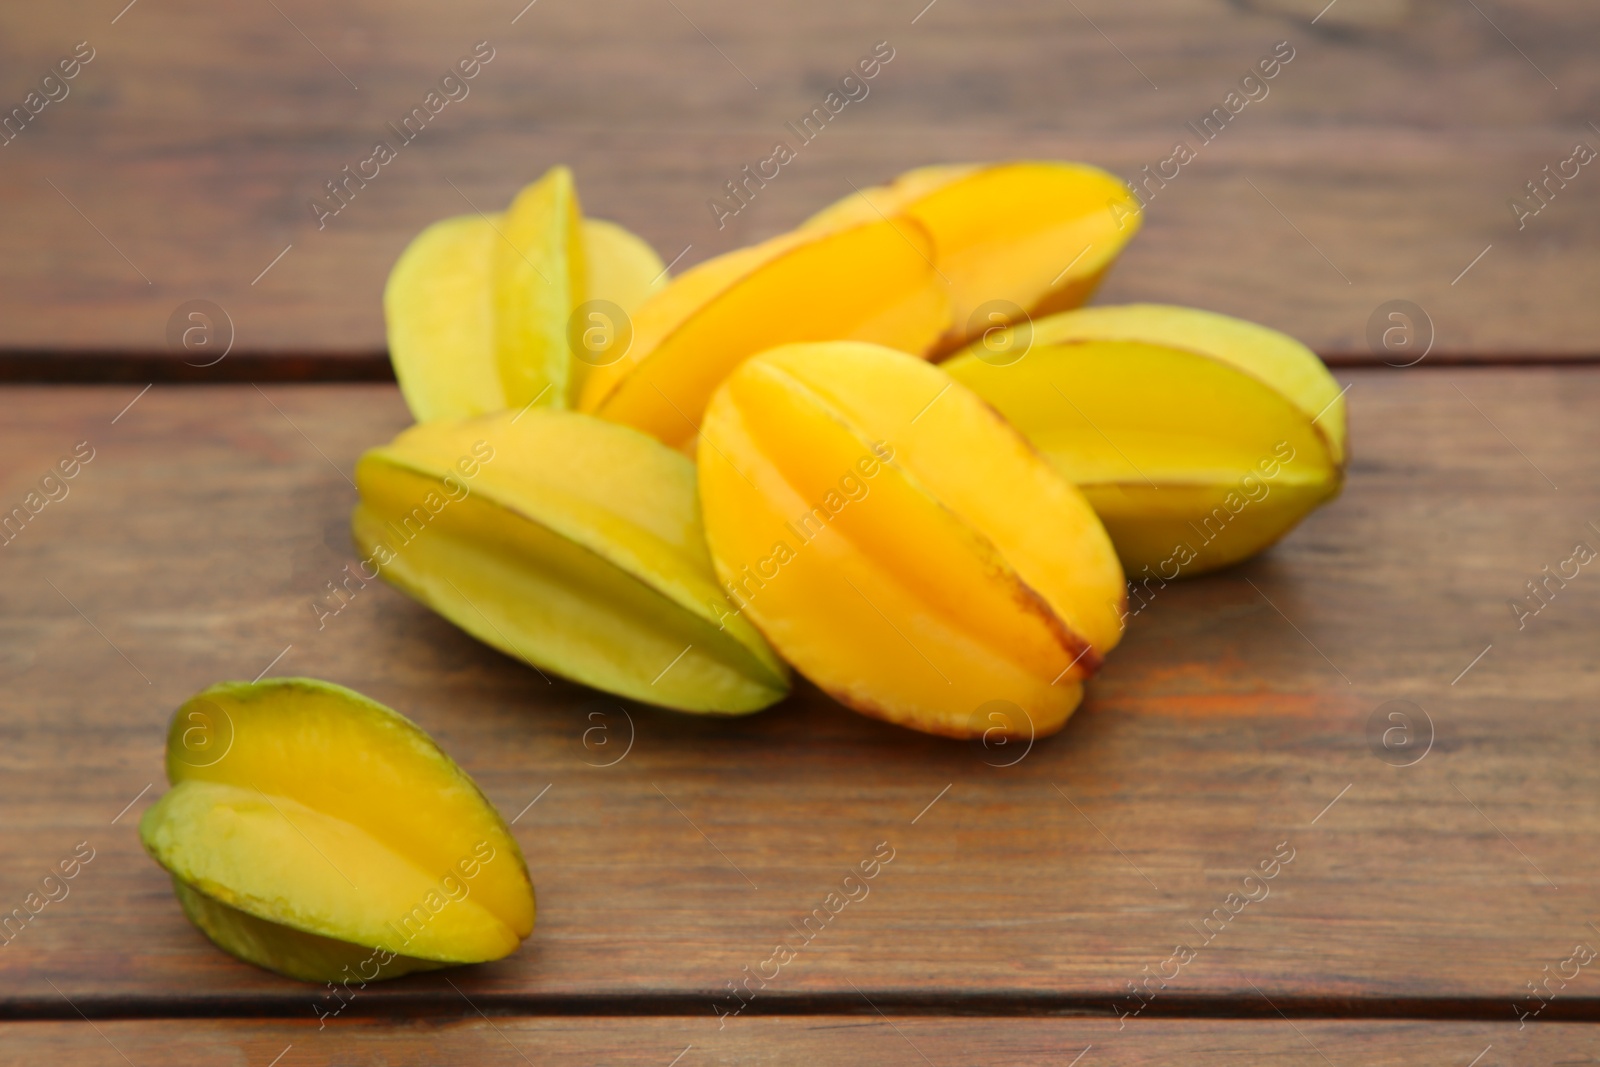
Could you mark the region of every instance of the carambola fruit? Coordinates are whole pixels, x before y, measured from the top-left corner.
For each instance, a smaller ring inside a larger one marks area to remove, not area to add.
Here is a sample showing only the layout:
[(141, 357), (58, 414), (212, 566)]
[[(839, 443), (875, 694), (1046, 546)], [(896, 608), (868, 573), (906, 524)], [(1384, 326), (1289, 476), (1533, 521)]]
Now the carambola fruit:
[(579, 413), (536, 407), (473, 419), (417, 425), (359, 459), (355, 475), (362, 500), (353, 516), (353, 534), (370, 568), (478, 639), (541, 669), (619, 695), (679, 710), (732, 714), (756, 711), (782, 698), (788, 691), (788, 671), (747, 620), (738, 616), (717, 585), (702, 531), (692, 462), (636, 430)]
[(827, 230), (885, 216), (916, 220), (932, 237), (937, 268), (951, 290), (951, 326), (935, 347), (947, 352), (967, 338), (1018, 319), (1017, 311), (1036, 316), (1077, 307), (1089, 299), (1124, 246), (1138, 231), (1142, 218), (1139, 205), (1124, 183), (1103, 170), (1083, 164), (1051, 161), (1018, 161), (986, 164), (928, 166), (904, 173), (888, 185), (866, 189), (843, 199), (809, 219), (804, 228)]
[(289, 678), (215, 685), (187, 701), (172, 718), (165, 765), (172, 788), (143, 814), (139, 831), (146, 850), (171, 875), (182, 907), (193, 923), (226, 952), (276, 972), (307, 981), (359, 983), (427, 969), (499, 959), (513, 952), (534, 927), (535, 901), (525, 861), (505, 822), (472, 781), (418, 726), (388, 708), (341, 686), (311, 679)]
[(699, 264), (648, 298), (633, 319), (633, 344), (619, 360), (589, 372), (578, 408), (637, 428), (676, 448), (691, 448), (707, 401), (719, 382), (746, 357), (783, 343), (843, 339), (875, 342), (910, 352), (922, 352), (947, 329), (949, 300), (933, 264), (934, 246), (924, 229), (914, 220), (874, 218), (829, 229), (794, 231)]
[(666, 276), (660, 259), (644, 241), (614, 223), (583, 219), (570, 170), (558, 166), (521, 191), (505, 214), (455, 216), (430, 225), (410, 243), (393, 268), (384, 292), (389, 352), (405, 399), (418, 422), (472, 416), (532, 404), (569, 408), (590, 362), (612, 358), (609, 351), (573, 353), (574, 340), (582, 344), (591, 319), (597, 316), (613, 340), (627, 337), (623, 321)]
[(1339, 386), (1316, 355), (1294, 339), (1269, 328), (1210, 312), (1158, 304), (1085, 308), (1033, 321), (1030, 342), (1013, 346), (1003, 337), (979, 342), (941, 367), (999, 410), (1087, 497), (1106, 526), (1132, 582), (1162, 581), (1202, 573), (1245, 559), (1271, 545), (1341, 488), (1345, 461), (1345, 406)]
[(1020, 711), (999, 725), (1009, 736), (1043, 735), (1057, 730), (1081, 699), (1082, 684), (1117, 642), (1125, 592), (1122, 571), (1102, 525), (1083, 497), (986, 404), (939, 369), (917, 358), (873, 344), (835, 342), (782, 346), (746, 361), (718, 388), (707, 409), (698, 455), (702, 504), (713, 560), (730, 596), (794, 668), (841, 702), (865, 713), (928, 732), (961, 737), (994, 732), (997, 723), (980, 710), (1002, 700)]

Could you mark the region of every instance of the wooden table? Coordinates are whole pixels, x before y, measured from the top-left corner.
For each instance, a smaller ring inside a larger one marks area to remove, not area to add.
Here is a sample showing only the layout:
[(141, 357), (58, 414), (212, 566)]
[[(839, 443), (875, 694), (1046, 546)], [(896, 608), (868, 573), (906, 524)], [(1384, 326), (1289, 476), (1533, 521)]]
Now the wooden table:
[[(1578, 1064), (1600, 1060), (1600, 963), (1531, 995), (1581, 945), (1600, 947), (1599, 578), (1585, 569), (1521, 626), (1509, 603), (1583, 541), (1600, 548), (1600, 303), (1592, 298), (1600, 173), (1590, 168), (1533, 202), (1524, 185), (1600, 137), (1600, 76), (1591, 58), (1600, 12), (1577, 1), (1336, 0), (1171, 0), (863, 5), (833, 0), (742, 5), (697, 0), (361, 5), (97, 0), (0, 12), (0, 102), (9, 107), (82, 40), (95, 50), (69, 87), (0, 150), (0, 505), (9, 510), (62, 455), (93, 449), (79, 476), (0, 552), (0, 913), (12, 909), (84, 841), (95, 858), (0, 954), (0, 1062), (59, 1064), (828, 1063)], [(431, 218), (499, 204), (553, 162), (573, 163), (588, 211), (624, 221), (684, 265), (788, 226), (837, 196), (921, 162), (1034, 155), (1088, 159), (1130, 177), (1163, 159), (1257, 58), (1287, 39), (1296, 58), (1165, 190), (1101, 299), (1188, 302), (1265, 321), (1313, 343), (1349, 385), (1354, 460), (1346, 493), (1266, 556), (1224, 573), (1171, 586), (1139, 617), (1064, 733), (1021, 751), (931, 739), (856, 716), (810, 689), (750, 720), (714, 722), (609, 701), (501, 658), (386, 586), (372, 585), (320, 628), (313, 602), (347, 561), (352, 462), (409, 421), (384, 367), (378, 295), (394, 255)], [(191, 928), (136, 838), (136, 818), (161, 790), (164, 726), (179, 701), (213, 681), (264, 673), (324, 676), (412, 715), (472, 773), (515, 826), (540, 893), (539, 929), (509, 960), (372, 986), (347, 1003), (232, 960)], [(721, 232), (704, 203), (879, 40), (897, 50), (874, 86)], [(320, 230), (306, 204), (480, 40), (496, 50), (470, 91)], [(738, 1017), (726, 991), (882, 841), (895, 859)], [(190, 299), (217, 303), (234, 325), (230, 356), (208, 369), (166, 339), (169, 317)], [(1429, 356), (1369, 344), (1369, 320), (1390, 300), (1414, 302)], [(1374, 736), (1393, 700), (1422, 709), (1414, 744), (1397, 754)], [(1263, 898), (1218, 921), (1249, 868), (1292, 852)], [(1195, 952), (1172, 976), (1175, 944)]]

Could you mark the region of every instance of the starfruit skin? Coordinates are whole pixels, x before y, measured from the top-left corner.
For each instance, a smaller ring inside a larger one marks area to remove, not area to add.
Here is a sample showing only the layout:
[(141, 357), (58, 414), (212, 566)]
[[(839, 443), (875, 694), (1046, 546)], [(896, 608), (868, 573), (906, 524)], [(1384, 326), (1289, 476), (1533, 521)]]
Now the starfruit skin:
[(445, 966), (489, 961), (509, 955), (533, 930), (536, 903), (524, 858), (507, 825), (469, 777), (420, 728), (393, 710), (341, 686), (313, 679), (288, 678), (218, 684), (189, 699), (175, 714), (167, 739), (167, 774), (172, 787), (141, 818), (140, 835), (147, 852), (172, 875), (179, 902), (196, 926), (226, 952), (277, 973), (312, 982), (365, 982)]
[[(702, 505), (713, 558), (729, 595), (798, 672), (851, 708), (922, 731), (955, 737), (1040, 736), (1057, 731), (1082, 698), (1082, 684), (1119, 640), (1125, 585), (1111, 542), (1088, 504), (995, 412), (942, 371), (912, 356), (868, 343), (834, 342), (782, 346), (747, 360), (718, 388), (708, 407), (698, 454)], [(1015, 710), (1000, 721), (983, 712), (998, 701)]]
[(923, 352), (948, 328), (949, 302), (933, 263), (934, 247), (927, 233), (914, 220), (875, 218), (826, 230), (794, 231), (698, 264), (649, 298), (634, 317), (632, 348), (615, 362), (592, 370), (585, 383), (579, 409), (636, 428), (673, 447), (691, 452), (705, 406), (716, 385), (746, 357), (779, 344), (817, 340), (852, 339), (878, 343), (909, 352)]
[(570, 172), (558, 166), (520, 193), (506, 213), (455, 216), (430, 225), (408, 245), (392, 270), (385, 289), (384, 304), (390, 355), (406, 402), (417, 422), (461, 418), (534, 404), (570, 407), (588, 366), (571, 352), (571, 316), (586, 301), (607, 300), (630, 316), (648, 294), (666, 283), (661, 258), (640, 238), (614, 223), (583, 217)]
[(852, 194), (809, 219), (804, 227), (829, 229), (884, 215), (912, 218), (928, 231), (937, 250), (936, 265), (950, 286), (952, 326), (934, 345), (934, 354), (944, 354), (988, 330), (1020, 320), (1016, 310), (1036, 317), (1086, 304), (1122, 250), (1141, 228), (1141, 205), (1122, 181), (1097, 167), (1060, 161), (1018, 161), (987, 164), (952, 164), (923, 167), (902, 174), (891, 183)]
[(490, 280), (497, 362), (507, 407), (518, 408), (547, 399), (548, 406), (564, 407), (570, 390), (572, 359), (565, 330), (573, 309), (587, 299), (584, 290), (586, 275), (579, 203), (570, 169), (559, 165), (517, 194), (500, 225), (502, 239), (491, 243)]
[(362, 500), (351, 519), (356, 543), (383, 578), (487, 644), (547, 672), (642, 702), (695, 713), (744, 714), (765, 708), (788, 693), (789, 671), (747, 621), (740, 618), (717, 587), (697, 507), (694, 466), (688, 459), (633, 429), (574, 412), (536, 407), (474, 419), (418, 425), (360, 458), (355, 475)]
[(1346, 459), (1345, 404), (1340, 387), (1316, 355), (1297, 341), (1269, 328), (1214, 313), (1160, 304), (1087, 308), (1033, 321), (1030, 336), (997, 335), (942, 364), (944, 369), (1002, 412), (1089, 499), (1104, 522), (1132, 581), (1146, 585), (1204, 573), (1242, 561), (1268, 548), (1341, 490)]

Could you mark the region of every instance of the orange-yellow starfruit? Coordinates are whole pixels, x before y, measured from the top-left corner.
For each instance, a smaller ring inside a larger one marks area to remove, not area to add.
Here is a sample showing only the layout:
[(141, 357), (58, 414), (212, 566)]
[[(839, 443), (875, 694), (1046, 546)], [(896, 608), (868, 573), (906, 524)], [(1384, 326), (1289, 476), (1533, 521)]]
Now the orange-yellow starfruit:
[[(1083, 497), (986, 404), (939, 369), (909, 355), (871, 344), (834, 342), (782, 346), (749, 359), (721, 384), (707, 409), (698, 455), (702, 506), (713, 559), (730, 598), (797, 670), (843, 703), (870, 715), (937, 734), (1035, 736), (1056, 731), (1081, 700), (1082, 684), (1120, 638), (1123, 576), (1106, 532)], [(1000, 724), (981, 712), (998, 701), (1016, 710)]]

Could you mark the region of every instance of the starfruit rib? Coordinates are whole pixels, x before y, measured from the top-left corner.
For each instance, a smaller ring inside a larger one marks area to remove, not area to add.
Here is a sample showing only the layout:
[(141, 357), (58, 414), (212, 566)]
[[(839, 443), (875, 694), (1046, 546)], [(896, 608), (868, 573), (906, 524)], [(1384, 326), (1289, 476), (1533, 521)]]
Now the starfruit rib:
[(663, 287), (667, 281), (667, 268), (653, 247), (641, 237), (615, 222), (585, 217), (582, 221), (583, 252), (586, 271), (585, 299), (610, 299), (631, 316), (649, 295)]
[(572, 359), (567, 336), (568, 320), (574, 308), (584, 300), (585, 271), (580, 209), (570, 169), (558, 165), (518, 194), (498, 228), (500, 240), (491, 243), (490, 277), (495, 316), (495, 350), (507, 408), (518, 408), (540, 402), (552, 407), (567, 407), (570, 390)]
[(881, 219), (833, 231), (796, 231), (697, 266), (648, 299), (635, 320), (636, 341), (627, 358), (590, 374), (579, 409), (638, 428), (675, 447), (690, 447), (708, 398), (719, 382), (749, 355), (783, 343), (844, 338), (876, 342), (910, 352), (924, 351), (948, 324), (948, 300), (933, 264), (931, 239), (914, 219)]
[(1342, 468), (1346, 460), (1345, 405), (1341, 389), (1319, 357), (1304, 344), (1277, 330), (1231, 316), (1180, 306), (1149, 304), (1134, 304), (1084, 308), (1035, 320), (1032, 324), (1032, 344), (1036, 346), (1095, 341), (1117, 341), (1161, 345), (1232, 367), (1257, 380), (1289, 400), (1310, 420), (1315, 431), (1325, 439), (1332, 461)]
[(388, 277), (383, 296), (389, 353), (400, 388), (413, 417), (420, 422), (480, 414), (507, 406), (495, 355), (494, 309), (490, 288), (490, 250), (497, 237), (494, 222), (478, 215), (450, 218), (431, 224), (407, 246)]
[(1157, 490), (1158, 486), (1234, 482), (1260, 460), (1272, 458), (1274, 445), (1290, 446), (1300, 461), (1295, 467), (1320, 480), (1337, 470), (1325, 436), (1317, 432), (1308, 415), (1280, 392), (1230, 362), (1162, 344), (1115, 340), (1073, 340), (1052, 344), (1036, 344), (1020, 362), (997, 367), (965, 354), (943, 365), (950, 375), (975, 391), (1008, 418), (1079, 487), (1111, 482)]
[(453, 966), (455, 961), (429, 960), (318, 935), (262, 919), (213, 898), (173, 876), (174, 892), (186, 916), (214, 943), (236, 957), (278, 973), (307, 982), (371, 981)]

